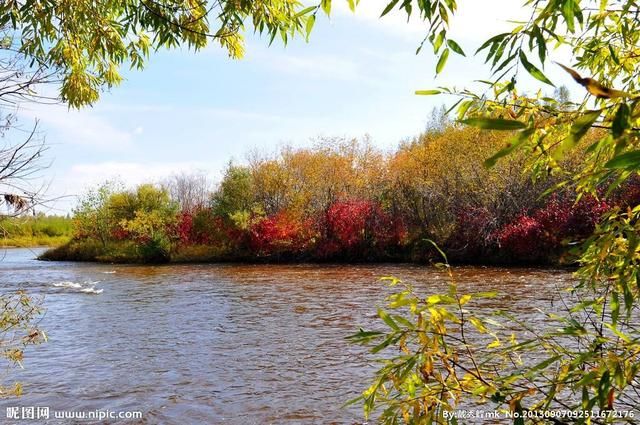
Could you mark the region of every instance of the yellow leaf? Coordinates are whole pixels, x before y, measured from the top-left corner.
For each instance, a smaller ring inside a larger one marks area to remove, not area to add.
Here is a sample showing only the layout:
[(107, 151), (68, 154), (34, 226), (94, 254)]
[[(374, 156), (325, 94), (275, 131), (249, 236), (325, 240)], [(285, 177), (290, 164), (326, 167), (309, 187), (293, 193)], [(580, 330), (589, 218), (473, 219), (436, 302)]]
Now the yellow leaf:
[(502, 345), (499, 339), (496, 339), (496, 340), (489, 344), (488, 344), (486, 348), (496, 348)]
[(486, 333), (489, 331), (488, 330), (480, 319), (473, 317), (469, 319), (469, 320), (476, 329), (481, 333)]

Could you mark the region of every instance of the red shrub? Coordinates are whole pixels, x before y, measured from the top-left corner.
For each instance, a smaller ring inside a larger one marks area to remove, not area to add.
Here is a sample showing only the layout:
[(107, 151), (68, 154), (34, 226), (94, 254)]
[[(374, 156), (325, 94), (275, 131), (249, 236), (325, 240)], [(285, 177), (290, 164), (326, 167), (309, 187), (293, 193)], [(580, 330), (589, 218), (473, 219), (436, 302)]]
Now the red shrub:
[(263, 219), (251, 225), (249, 230), (250, 246), (253, 252), (262, 255), (300, 254), (307, 250), (313, 242), (315, 234), (313, 230), (315, 226), (310, 220), (301, 220), (285, 212), (281, 212), (272, 216)]
[(469, 208), (458, 211), (456, 215), (456, 225), (454, 230), (445, 244), (449, 255), (452, 259), (459, 258), (476, 258), (484, 254), (492, 242), (492, 224), (494, 219), (491, 213), (485, 208)]
[(635, 175), (628, 178), (616, 195), (615, 200), (616, 204), (624, 208), (633, 208), (638, 205), (640, 205), (640, 175)]
[(111, 230), (111, 236), (114, 240), (118, 241), (122, 241), (127, 240), (133, 238), (133, 237), (130, 232), (124, 229), (120, 226), (116, 226), (115, 228)]
[(611, 205), (605, 200), (599, 200), (591, 196), (587, 196), (582, 198), (577, 204), (570, 204), (570, 211), (559, 232), (563, 238), (582, 239), (590, 236), (593, 232), (602, 215), (611, 209)]
[(394, 245), (397, 247), (406, 237), (406, 229), (400, 219), (394, 220), (390, 215), (386, 214), (376, 202), (361, 200), (335, 202), (327, 211), (324, 218), (322, 232), (324, 239), (317, 254), (322, 257), (331, 257), (337, 255), (354, 256), (360, 258), (383, 255), (384, 251)]
[(176, 226), (175, 233), (180, 242), (185, 245), (192, 243), (192, 236), (193, 214), (187, 211), (183, 211), (179, 214)]
[(201, 245), (224, 244), (230, 239), (229, 234), (229, 229), (225, 226), (224, 221), (221, 217), (217, 216), (209, 209), (204, 209), (194, 210), (196, 211), (184, 211), (180, 213), (174, 233), (179, 240), (184, 245), (192, 245), (196, 244)]
[(563, 240), (570, 239), (575, 241), (588, 237), (593, 231), (600, 218), (611, 207), (607, 202), (590, 196), (584, 197), (577, 203), (570, 199), (553, 196), (544, 207), (538, 210), (531, 216), (523, 214), (512, 223), (503, 227), (497, 234), (497, 239), (500, 247), (517, 259), (530, 260), (547, 258), (559, 249), (562, 245)]
[(547, 237), (548, 233), (544, 229), (542, 224), (535, 218), (530, 217), (526, 215), (522, 215), (512, 223), (505, 226), (498, 232), (497, 237), (499, 247), (505, 250), (512, 256), (518, 259), (531, 260), (546, 256), (547, 255), (550, 242)]

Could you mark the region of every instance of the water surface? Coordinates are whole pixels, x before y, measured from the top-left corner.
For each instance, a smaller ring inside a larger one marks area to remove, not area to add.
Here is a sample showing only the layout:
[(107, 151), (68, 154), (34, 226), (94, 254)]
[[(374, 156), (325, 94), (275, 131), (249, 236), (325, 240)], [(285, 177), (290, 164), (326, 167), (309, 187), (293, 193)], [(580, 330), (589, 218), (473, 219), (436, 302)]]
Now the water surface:
[[(142, 423), (237, 424), (352, 424), (364, 422), (360, 406), (343, 409), (339, 407), (366, 387), (373, 366), (364, 348), (350, 345), (344, 338), (361, 326), (369, 328), (377, 324), (374, 314), (388, 292), (378, 277), (392, 275), (413, 283), (424, 294), (446, 291), (448, 281), (434, 269), (410, 265), (205, 265), (137, 266), (38, 262), (32, 249), (7, 250), (0, 264), (1, 291), (25, 289), (44, 296), (46, 313), (40, 325), (49, 335), (48, 343), (27, 349), (24, 370), (12, 372), (11, 378), (23, 382), (25, 394), (21, 399), (1, 402), (0, 418), (4, 418), (5, 406), (47, 406), (56, 410), (140, 410), (145, 414)], [(467, 268), (459, 269), (459, 285), (462, 291), (502, 290), (505, 294), (491, 303), (512, 308), (532, 322), (541, 319), (535, 308), (546, 305), (570, 279), (569, 272), (558, 270)]]

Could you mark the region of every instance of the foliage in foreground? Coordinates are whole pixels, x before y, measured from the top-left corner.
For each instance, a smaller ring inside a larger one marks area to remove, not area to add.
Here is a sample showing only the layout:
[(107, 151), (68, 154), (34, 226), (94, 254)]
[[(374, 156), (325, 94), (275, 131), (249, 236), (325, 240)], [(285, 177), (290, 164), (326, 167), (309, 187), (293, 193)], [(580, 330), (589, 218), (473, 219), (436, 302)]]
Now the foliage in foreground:
[[(31, 62), (30, 68), (35, 69), (46, 77), (47, 82), (61, 82), (60, 95), (69, 106), (78, 107), (97, 102), (102, 88), (116, 85), (123, 80), (119, 70), (124, 64), (136, 69), (143, 67), (151, 51), (182, 46), (200, 50), (214, 40), (233, 58), (242, 57), (244, 50), (244, 33), (249, 30), (268, 35), (272, 43), (277, 36), (285, 43), (295, 35), (306, 34), (310, 31), (319, 7), (306, 7), (300, 2), (293, 0), (218, 1), (213, 3), (188, 0), (128, 0), (124, 1), (104, 0), (99, 2), (87, 0), (64, 2), (49, 0), (7, 0), (0, 3), (0, 49), (27, 57)], [(20, 88), (21, 94), (29, 94), (28, 89)]]
[(5, 293), (0, 296), (0, 339), (0, 348), (1, 356), (5, 362), (5, 372), (0, 379), (0, 397), (19, 396), (22, 392), (22, 387), (20, 383), (16, 382), (9, 384), (7, 375), (12, 367), (18, 366), (22, 367), (24, 349), (28, 346), (41, 343), (47, 340), (46, 334), (37, 327), (37, 320), (42, 313), (41, 300), (35, 299), (21, 290), (16, 293)]
[[(465, 423), (464, 419), (455, 420), (456, 409), (495, 412), (517, 424), (526, 422), (589, 423), (636, 422), (640, 383), (636, 378), (640, 370), (640, 340), (632, 336), (635, 331), (633, 316), (639, 314), (631, 295), (614, 280), (603, 285), (583, 270), (584, 280), (560, 295), (560, 308), (545, 314), (545, 329), (526, 321), (519, 312), (504, 308), (489, 308), (482, 300), (500, 296), (497, 292), (463, 294), (458, 291), (454, 273), (445, 265), (451, 283), (447, 293), (421, 297), (412, 286), (394, 278), (385, 278), (392, 285), (404, 288), (388, 297), (386, 308), (377, 310), (387, 329), (380, 331), (360, 331), (349, 338), (352, 342), (369, 346), (373, 354), (386, 353), (380, 360), (383, 365), (377, 372), (374, 382), (355, 402), (362, 401), (367, 417), (379, 406), (383, 409), (378, 419), (383, 423)], [(625, 265), (620, 262), (627, 252), (617, 251), (605, 263), (623, 273)], [(585, 288), (598, 293), (595, 299), (583, 298)], [(614, 304), (608, 304), (608, 297), (613, 294)], [(497, 302), (507, 303), (504, 294)]]

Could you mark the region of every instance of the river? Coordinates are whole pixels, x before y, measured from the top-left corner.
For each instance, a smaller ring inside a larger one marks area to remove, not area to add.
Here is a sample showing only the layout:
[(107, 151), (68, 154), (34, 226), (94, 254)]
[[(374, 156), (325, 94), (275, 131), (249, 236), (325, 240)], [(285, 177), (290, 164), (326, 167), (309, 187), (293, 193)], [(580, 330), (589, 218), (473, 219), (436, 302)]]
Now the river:
[[(128, 423), (207, 424), (354, 424), (364, 422), (360, 406), (341, 408), (342, 403), (358, 395), (367, 385), (373, 365), (364, 348), (349, 344), (344, 338), (359, 328), (376, 326), (375, 311), (389, 291), (378, 277), (392, 275), (411, 282), (423, 293), (445, 292), (448, 284), (442, 274), (431, 268), (407, 265), (211, 265), (141, 266), (42, 262), (34, 260), (37, 251), (25, 249), (7, 249), (0, 264), (3, 292), (21, 289), (43, 296), (46, 312), (40, 324), (50, 337), (47, 343), (26, 349), (23, 369), (12, 369), (9, 379), (23, 382), (24, 396), (0, 403), (0, 423), (7, 407), (48, 406), (52, 411), (77, 410), (143, 411), (143, 418)], [(508, 269), (464, 267), (457, 270), (461, 291), (499, 290), (504, 294), (490, 303), (503, 304), (536, 321), (536, 306), (545, 306), (570, 279), (570, 273), (560, 270)]]

